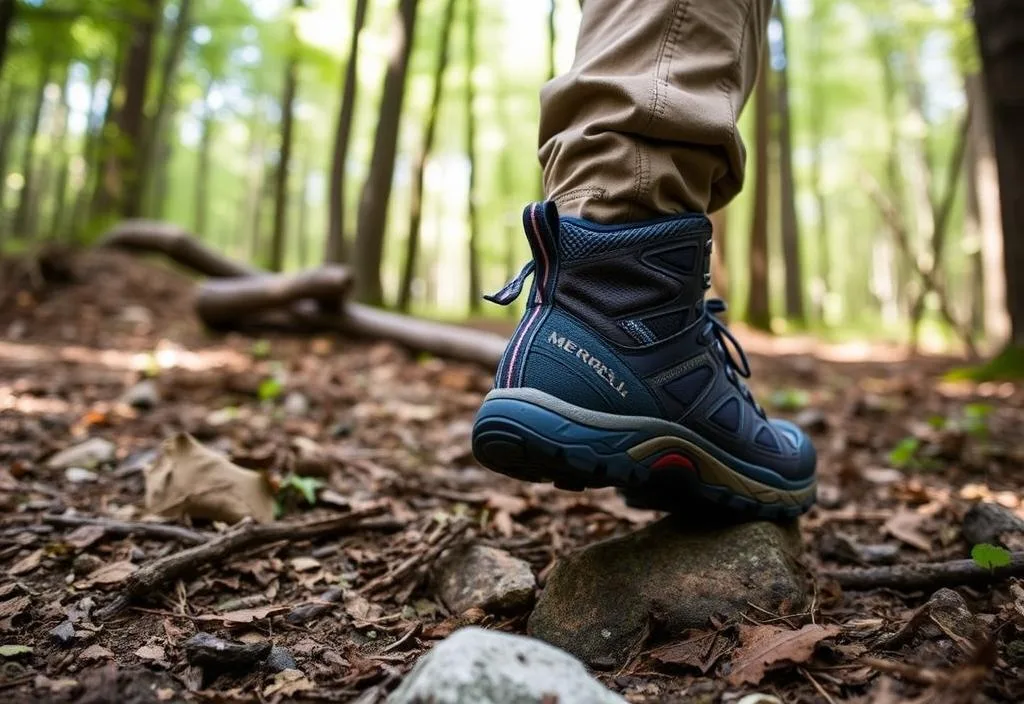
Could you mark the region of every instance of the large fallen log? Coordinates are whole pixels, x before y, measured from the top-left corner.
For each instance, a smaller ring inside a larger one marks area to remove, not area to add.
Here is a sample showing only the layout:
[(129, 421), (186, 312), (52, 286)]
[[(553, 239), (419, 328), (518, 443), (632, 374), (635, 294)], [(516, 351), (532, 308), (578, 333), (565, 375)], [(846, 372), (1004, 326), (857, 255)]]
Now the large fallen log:
[[(347, 291), (350, 281), (343, 284), (334, 272), (328, 268), (292, 275), (272, 276), (263, 271), (235, 261), (204, 245), (190, 233), (176, 226), (154, 221), (129, 220), (119, 224), (100, 240), (100, 246), (140, 253), (157, 253), (190, 270), (215, 280), (201, 284), (197, 301), (197, 312), (204, 321), (214, 327), (266, 326), (305, 331), (328, 331), (367, 338), (388, 340), (410, 348), (443, 357), (473, 362), (492, 367), (497, 366), (507, 341), (503, 336), (471, 328), (416, 318), (346, 301), (339, 312), (324, 307), (324, 300), (330, 300), (333, 291)], [(294, 302), (285, 311), (280, 308), (290, 302)]]

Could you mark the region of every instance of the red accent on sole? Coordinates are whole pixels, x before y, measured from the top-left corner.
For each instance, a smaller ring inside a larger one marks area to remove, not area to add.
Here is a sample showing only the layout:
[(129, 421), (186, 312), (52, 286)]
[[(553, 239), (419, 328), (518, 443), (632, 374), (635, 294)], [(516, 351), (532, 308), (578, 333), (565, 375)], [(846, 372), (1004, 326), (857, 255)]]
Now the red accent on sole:
[(692, 471), (697, 470), (692, 461), (688, 458), (679, 454), (671, 453), (661, 457), (652, 464), (651, 468), (655, 470), (659, 470), (668, 468), (681, 469)]

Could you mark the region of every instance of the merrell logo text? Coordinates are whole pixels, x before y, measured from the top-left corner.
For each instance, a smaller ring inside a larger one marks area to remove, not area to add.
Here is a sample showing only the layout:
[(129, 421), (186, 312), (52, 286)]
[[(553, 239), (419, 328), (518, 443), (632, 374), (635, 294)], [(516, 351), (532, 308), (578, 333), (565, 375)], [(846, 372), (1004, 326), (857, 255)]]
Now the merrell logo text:
[(615, 373), (610, 369), (599, 359), (570, 339), (553, 331), (548, 338), (549, 343), (560, 348), (585, 364), (625, 399), (628, 393), (625, 387), (625, 382), (617, 379)]

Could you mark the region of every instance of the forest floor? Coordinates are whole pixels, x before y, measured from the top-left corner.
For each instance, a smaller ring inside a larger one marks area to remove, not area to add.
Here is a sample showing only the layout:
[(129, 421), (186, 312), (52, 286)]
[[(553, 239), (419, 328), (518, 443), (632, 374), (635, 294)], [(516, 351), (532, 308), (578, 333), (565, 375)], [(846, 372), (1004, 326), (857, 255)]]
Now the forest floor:
[[(0, 262), (0, 697), (7, 701), (380, 701), (424, 651), (465, 622), (524, 634), (527, 615), (448, 614), (431, 589), (432, 549), (469, 536), (530, 562), (541, 585), (560, 555), (649, 523), (657, 514), (626, 508), (613, 491), (577, 493), (518, 483), (480, 469), (471, 458), (468, 439), (473, 415), (492, 379), (488, 369), (419, 356), (393, 346), (333, 338), (215, 336), (203, 331), (192, 311), (193, 281), (168, 267), (118, 254), (96, 252), (74, 257), (71, 271), (27, 271), (17, 262)], [(1024, 387), (1008, 384), (953, 384), (942, 379), (955, 360), (933, 357), (905, 360), (886, 347), (867, 351), (876, 358), (845, 361), (837, 348), (819, 349), (750, 337), (755, 390), (768, 408), (812, 426), (821, 457), (820, 505), (800, 522), (815, 599), (806, 613), (747, 620), (796, 627), (810, 622), (838, 627), (829, 642), (784, 656), (758, 683), (732, 687), (727, 678), (739, 628), (733, 623), (677, 640), (710, 643), (702, 652), (646, 650), (620, 671), (596, 674), (607, 686), (635, 702), (732, 701), (755, 691), (794, 701), (1024, 701), (1024, 581), (1006, 580), (992, 587), (963, 587), (928, 604), (934, 588), (903, 595), (895, 591), (845, 592), (818, 574), (833, 566), (949, 560), (970, 556), (962, 531), (965, 514), (980, 499), (1024, 516)], [(166, 438), (180, 430), (273, 479), (284, 521), (310, 520), (355, 510), (378, 514), (336, 537), (273, 541), (204, 565), (136, 599), (114, 616), (99, 617), (141, 567), (198, 542), (224, 526), (168, 522), (193, 530), (180, 535), (122, 534), (111, 527), (61, 525), (57, 514), (135, 522), (145, 517), (144, 469)], [(260, 668), (217, 676), (189, 665), (184, 643), (199, 630), (253, 644), (268, 640), (289, 650), (300, 672), (281, 676)], [(113, 442), (114, 455), (106, 466), (65, 468), (51, 458), (90, 437)], [(286, 479), (295, 468), (323, 476), (319, 487)], [(307, 505), (302, 489), (317, 489), (316, 506)]]

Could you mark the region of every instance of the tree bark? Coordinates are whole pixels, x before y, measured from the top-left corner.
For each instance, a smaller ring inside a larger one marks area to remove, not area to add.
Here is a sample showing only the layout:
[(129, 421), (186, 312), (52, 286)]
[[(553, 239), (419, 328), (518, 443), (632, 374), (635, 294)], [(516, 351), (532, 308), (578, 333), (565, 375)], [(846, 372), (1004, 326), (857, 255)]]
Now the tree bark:
[(417, 266), (422, 220), (422, 210), (425, 169), (433, 148), (435, 135), (444, 88), (444, 80), (449, 61), (451, 32), (454, 22), (454, 12), (457, 0), (447, 0), (438, 47), (438, 54), (435, 68), (433, 92), (426, 121), (421, 148), (415, 163), (411, 187), (409, 228), (406, 243), (406, 253), (397, 305), (401, 311), (407, 312), (410, 306), (412, 285)]
[(54, 62), (54, 57), (51, 52), (42, 61), (37, 91), (23, 150), (22, 164), (23, 185), (20, 193), (13, 226), (13, 235), (18, 238), (30, 238), (32, 234), (31, 229), (31, 222), (33, 218), (32, 207), (35, 201), (35, 179), (36, 173), (35, 154), (35, 144), (40, 126), (41, 117), (45, 101), (45, 94)]
[(1024, 267), (1024, 203), (1018, 194), (1024, 186), (1024, 136), (1019, 127), (1024, 121), (1024, 85), (1020, 79), (1024, 66), (1024, 20), (1017, 4), (1011, 0), (974, 0), (974, 16), (982, 61), (997, 169), (1000, 197), (1007, 307), (1011, 323), (1010, 344), (1024, 347), (1024, 277), (1020, 273)]
[(800, 245), (799, 223), (796, 207), (796, 193), (792, 157), (792, 130), (791, 126), (788, 71), (789, 51), (784, 12), (781, 1), (773, 3), (773, 14), (780, 26), (783, 49), (783, 64), (777, 75), (776, 92), (779, 136), (780, 180), (782, 246), (785, 263), (785, 303), (786, 315), (789, 320), (801, 326), (806, 325), (806, 317), (803, 292), (803, 276)]
[(208, 81), (203, 98), (203, 112), (195, 181), (194, 226), (195, 232), (201, 237), (209, 235), (207, 229), (209, 205), (209, 178), (212, 165), (211, 161), (213, 122), (212, 110), (208, 99), (215, 84), (211, 76)]
[(153, 115), (145, 132), (139, 167), (139, 178), (138, 191), (141, 197), (149, 198), (154, 173), (161, 169), (166, 162), (157, 162), (161, 151), (167, 143), (163, 139), (168, 115), (172, 104), (177, 71), (180, 64), (192, 25), (191, 18), (192, 0), (180, 0), (174, 26), (171, 32), (160, 73), (160, 81)]
[(127, 218), (135, 217), (141, 210), (141, 180), (143, 137), (145, 126), (145, 105), (154, 45), (162, 8), (162, 0), (145, 0), (141, 7), (139, 16), (133, 25), (131, 40), (123, 70), (124, 88), (124, 101), (116, 117), (117, 146), (108, 157), (103, 176), (102, 192), (98, 210), (99, 214), (118, 213)]
[(751, 326), (763, 330), (770, 330), (771, 319), (770, 315), (768, 273), (768, 181), (770, 141), (770, 93), (768, 84), (769, 74), (768, 48), (766, 41), (761, 72), (755, 90), (755, 151), (754, 200), (750, 234), (749, 270), (749, 291), (747, 309), (747, 319)]
[(476, 139), (476, 118), (474, 109), (475, 97), (474, 73), (476, 66), (476, 44), (477, 0), (466, 0), (466, 21), (467, 43), (465, 110), (466, 128), (466, 149), (469, 168), (468, 197), (467, 205), (469, 230), (468, 249), (468, 307), (471, 314), (478, 314), (481, 307), (481, 280), (479, 254), (479, 230), (477, 218), (476, 188), (477, 174)]
[(0, 0), (0, 76), (2, 76), (6, 57), (9, 40), (10, 30), (14, 23), (16, 12), (16, 0)]
[(390, 198), (409, 60), (414, 42), (418, 0), (400, 0), (393, 33), (393, 46), (384, 80), (378, 121), (369, 171), (363, 190), (360, 203), (355, 248), (356, 294), (359, 299), (372, 305), (381, 305), (383, 301), (381, 270), (388, 206)]
[[(282, 114), (279, 155), (274, 184), (274, 215), (271, 242), (270, 265), (271, 271), (280, 271), (284, 269), (285, 248), (286, 244), (289, 185), (293, 144), (294, 106), (297, 90), (299, 59), (296, 46), (297, 40), (293, 24), (291, 32), (291, 49), (286, 64), (284, 85), (281, 103)], [(297, 11), (304, 7), (304, 0), (294, 0), (293, 10)]]
[(250, 276), (241, 278), (215, 279), (202, 284), (196, 302), (197, 313), (206, 324), (215, 328), (236, 323), (243, 316), (285, 306), (299, 300), (308, 299), (325, 303), (328, 308), (335, 311), (339, 310), (351, 283), (351, 276), (346, 268), (334, 264), (292, 275), (277, 274)]
[(329, 211), (328, 230), (324, 259), (327, 263), (344, 261), (347, 257), (345, 228), (346, 180), (347, 159), (355, 110), (358, 82), (358, 59), (360, 39), (366, 20), (368, 0), (356, 0), (356, 4), (347, 62), (343, 80), (342, 96), (335, 136), (332, 159), (329, 193)]

